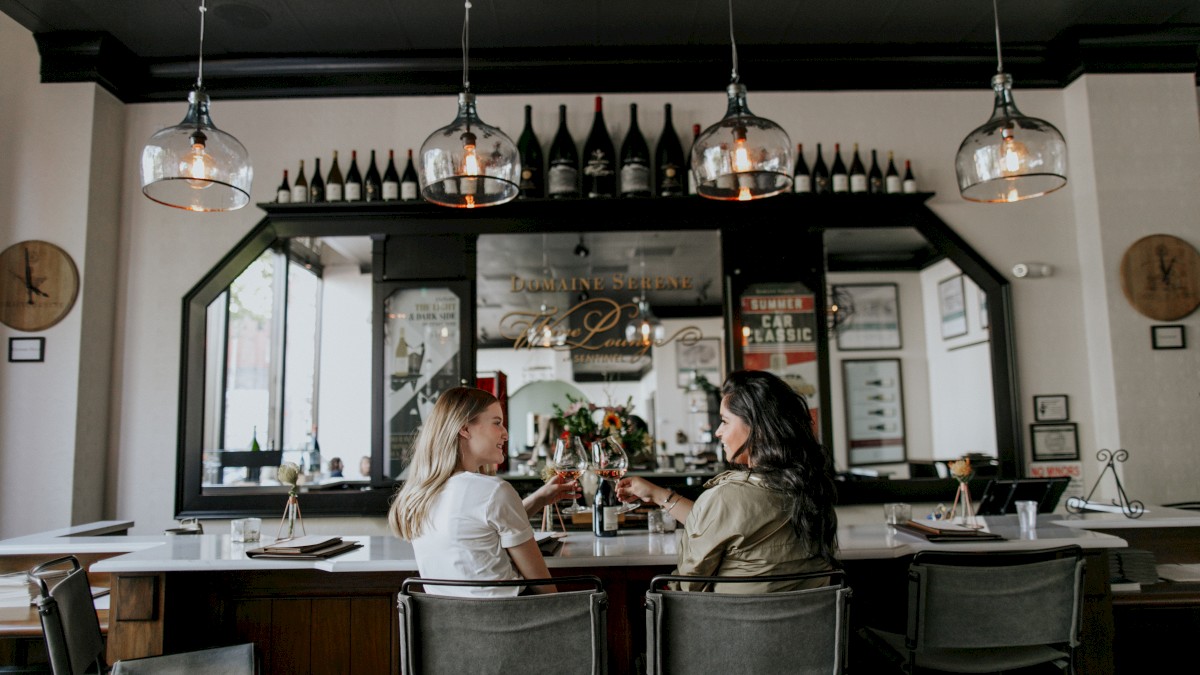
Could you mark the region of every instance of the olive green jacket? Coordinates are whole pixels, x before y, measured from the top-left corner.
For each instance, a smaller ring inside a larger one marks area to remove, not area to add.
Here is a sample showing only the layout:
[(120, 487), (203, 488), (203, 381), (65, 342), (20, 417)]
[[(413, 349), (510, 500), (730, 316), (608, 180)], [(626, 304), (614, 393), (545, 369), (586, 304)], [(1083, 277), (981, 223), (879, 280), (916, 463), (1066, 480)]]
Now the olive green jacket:
[[(765, 485), (761, 476), (745, 471), (727, 471), (709, 480), (683, 525), (684, 531), (679, 541), (679, 561), (675, 574), (699, 576), (758, 576), (823, 571), (831, 569), (826, 561), (813, 557), (804, 541), (798, 537), (790, 522), (786, 495)], [(682, 590), (736, 593), (762, 593), (824, 586), (828, 581), (817, 579), (799, 582), (712, 584), (689, 582), (681, 584)]]

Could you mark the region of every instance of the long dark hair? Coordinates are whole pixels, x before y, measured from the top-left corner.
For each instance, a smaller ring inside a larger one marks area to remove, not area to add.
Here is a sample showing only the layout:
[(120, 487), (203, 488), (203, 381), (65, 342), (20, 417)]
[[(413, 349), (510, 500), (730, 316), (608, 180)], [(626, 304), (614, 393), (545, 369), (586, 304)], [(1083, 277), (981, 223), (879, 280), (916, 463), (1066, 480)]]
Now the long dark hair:
[(837, 553), (834, 470), (832, 454), (821, 445), (815, 435), (810, 410), (804, 398), (778, 377), (766, 371), (739, 370), (730, 374), (722, 386), (722, 399), (728, 411), (745, 421), (750, 432), (742, 448), (736, 450), (738, 457), (748, 452), (752, 465), (750, 471), (761, 476), (765, 484), (789, 496), (789, 519), (798, 536), (807, 543), (811, 554), (835, 564)]

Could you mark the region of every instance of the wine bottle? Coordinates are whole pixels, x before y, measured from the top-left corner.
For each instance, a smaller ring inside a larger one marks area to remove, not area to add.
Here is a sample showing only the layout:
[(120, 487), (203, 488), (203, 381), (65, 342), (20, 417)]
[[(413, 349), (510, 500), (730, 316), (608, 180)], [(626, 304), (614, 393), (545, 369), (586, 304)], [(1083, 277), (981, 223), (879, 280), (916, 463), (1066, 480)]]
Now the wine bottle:
[(828, 194), (832, 191), (832, 187), (830, 175), (823, 158), (822, 146), (819, 142), (817, 145), (817, 154), (812, 173), (813, 189), (814, 193), (819, 194)]
[(394, 150), (389, 149), (389, 160), (381, 184), (381, 193), (382, 197), (386, 202), (400, 199), (400, 178), (394, 163)]
[(364, 191), (364, 200), (370, 202), (382, 200), (382, 180), (377, 168), (375, 150), (371, 150), (370, 160), (363, 185)]
[(802, 144), (797, 144), (797, 159), (794, 170), (793, 183), (793, 190), (797, 193), (810, 193), (812, 190), (812, 177), (810, 173), (809, 168), (804, 158)]
[(261, 447), (259, 442), (257, 438), (257, 427), (254, 425), (252, 433), (252, 440), (250, 444), (249, 450), (253, 452), (261, 451)]
[(579, 153), (574, 141), (569, 132), (567, 124), (566, 105), (559, 105), (559, 125), (549, 152), (548, 189), (551, 198), (575, 198), (579, 196)]
[[(698, 187), (695, 174), (691, 167), (691, 149), (687, 159), (688, 191), (689, 196), (698, 194)], [(693, 149), (701, 131), (700, 124), (692, 124), (693, 136), (692, 147)]]
[(630, 127), (623, 140), (620, 156), (620, 197), (651, 197), (650, 155), (648, 146), (637, 123), (637, 103), (630, 103)]
[(342, 174), (339, 168), (338, 162), (337, 151), (333, 150), (333, 156), (332, 165), (326, 180), (325, 191), (326, 202), (339, 202), (344, 200), (344, 183)]
[(885, 176), (884, 190), (886, 194), (891, 194), (900, 193), (902, 189), (901, 179), (894, 162), (894, 158), (893, 151), (888, 151), (888, 164)]
[(849, 191), (849, 177), (847, 171), (840, 154), (840, 143), (835, 143), (835, 156), (831, 168), (831, 184), (833, 193), (845, 193)]
[(283, 181), (277, 189), (277, 194), (276, 203), (289, 203), (291, 199), (291, 190), (288, 177), (288, 169), (283, 169)]
[(884, 179), (877, 160), (877, 150), (872, 149), (871, 153), (872, 159), (871, 167), (868, 173), (868, 191), (872, 194), (882, 194), (884, 191)]
[(598, 537), (610, 537), (617, 536), (618, 528), (620, 503), (617, 498), (612, 482), (600, 477), (593, 504), (593, 534)]
[(543, 153), (532, 126), (532, 105), (524, 105), (525, 125), (517, 143), (522, 169), (519, 187), (521, 198), (541, 198), (545, 196), (545, 190), (543, 162)]
[(356, 154), (356, 150), (352, 150), (351, 166), (347, 173), (344, 186), (344, 195), (345, 201), (352, 202), (362, 201), (363, 198), (362, 193), (363, 184), (360, 172), (357, 166)]
[(864, 193), (868, 191), (868, 181), (866, 171), (864, 165), (861, 160), (858, 149), (858, 144), (854, 142), (852, 159), (849, 172), (849, 191), (853, 193)]
[(672, 113), (672, 107), (669, 103), (664, 105), (664, 124), (655, 150), (655, 186), (654, 193), (662, 197), (680, 196), (684, 194), (683, 174), (685, 167), (684, 157), (681, 144), (673, 126)]
[(407, 159), (406, 166), (400, 180), (400, 198), (405, 201), (417, 200), (419, 187), (418, 184), (418, 177), (413, 164), (413, 152), (410, 147), (407, 151)]
[(304, 203), (309, 201), (309, 188), (304, 171), (304, 160), (300, 160), (300, 167), (295, 181), (292, 186), (291, 202), (296, 203)]
[(582, 191), (585, 197), (594, 199), (615, 197), (617, 193), (615, 155), (612, 142), (604, 121), (601, 96), (596, 96), (593, 124), (584, 146), (583, 159), (583, 186)]
[(903, 177), (902, 188), (903, 193), (917, 193), (917, 185), (912, 171), (911, 160), (905, 160), (906, 171)]
[(320, 157), (315, 158), (314, 176), (309, 185), (309, 201), (315, 203), (322, 203), (326, 201), (326, 194), (324, 180), (322, 176), (320, 165)]

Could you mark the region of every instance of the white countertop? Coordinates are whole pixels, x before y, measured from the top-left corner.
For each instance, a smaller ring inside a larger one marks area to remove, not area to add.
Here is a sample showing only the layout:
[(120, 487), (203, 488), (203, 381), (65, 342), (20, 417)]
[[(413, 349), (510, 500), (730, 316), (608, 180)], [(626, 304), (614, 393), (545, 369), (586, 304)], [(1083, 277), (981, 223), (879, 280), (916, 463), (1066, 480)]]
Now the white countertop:
[[(1132, 529), (1174, 527), (1200, 527), (1200, 511), (1190, 510), (1148, 505), (1138, 518), (1129, 518), (1119, 512), (1086, 511), (1078, 514), (1065, 513), (1057, 523), (1067, 527), (1089, 529)], [(1060, 514), (1050, 514), (1056, 517)]]

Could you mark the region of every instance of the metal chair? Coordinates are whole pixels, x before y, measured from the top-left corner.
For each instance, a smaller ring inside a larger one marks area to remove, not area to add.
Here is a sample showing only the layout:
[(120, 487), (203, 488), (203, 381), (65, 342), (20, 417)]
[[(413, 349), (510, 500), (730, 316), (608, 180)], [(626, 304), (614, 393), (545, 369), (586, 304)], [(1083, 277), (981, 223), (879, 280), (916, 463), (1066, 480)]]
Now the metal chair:
[[(66, 556), (35, 566), (27, 575), (38, 584), (40, 592), (37, 604), (53, 675), (78, 675), (87, 671), (107, 673), (109, 669), (104, 653), (105, 645), (86, 572), (75, 556)], [(130, 674), (153, 673), (165, 675), (194, 675), (202, 670), (205, 675), (252, 675), (258, 671), (253, 643), (168, 655), (118, 661), (110, 671), (114, 674)], [(60, 581), (51, 585), (51, 581), (59, 577), (55, 569), (69, 563), (70, 567)]]
[(863, 634), (907, 673), (929, 670), (960, 673), (992, 673), (1052, 663), (1073, 674), (1076, 649), (1080, 645), (1084, 567), (1082, 551), (1077, 545), (1058, 548), (1019, 552), (959, 552), (923, 551), (915, 555), (909, 568), (906, 636), (869, 628)]
[[(603, 675), (607, 674), (606, 641), (607, 595), (599, 578), (589, 575), (555, 578), (496, 581), (439, 580), (414, 577), (404, 580), (398, 596), (400, 623), (401, 674), (406, 675), (478, 674), (519, 672), (525, 675)], [(588, 589), (547, 594), (484, 598), (443, 596), (409, 590), (414, 586), (532, 586), (549, 584), (564, 586), (583, 585)]]
[[(843, 673), (846, 661), (850, 591), (840, 570), (822, 572), (749, 577), (660, 575), (653, 578), (646, 596), (647, 672), (651, 675), (699, 673), (812, 674)], [(669, 582), (699, 581), (725, 584), (813, 579), (827, 577), (830, 583), (825, 587), (770, 593), (747, 594), (669, 591), (663, 592), (659, 587)]]

